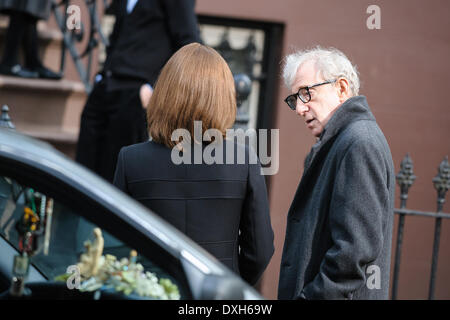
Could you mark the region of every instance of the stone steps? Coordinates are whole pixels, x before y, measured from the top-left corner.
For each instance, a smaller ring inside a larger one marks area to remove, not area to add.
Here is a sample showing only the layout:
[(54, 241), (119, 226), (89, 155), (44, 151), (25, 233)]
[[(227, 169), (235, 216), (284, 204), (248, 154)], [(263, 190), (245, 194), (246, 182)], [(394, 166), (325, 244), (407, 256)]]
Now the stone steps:
[[(0, 76), (0, 104), (7, 104), (10, 108), (10, 116), (18, 131), (33, 132), (33, 136), (49, 140), (60, 141), (65, 140), (70, 143), (77, 142), (70, 135), (77, 136), (78, 132), (80, 116), (87, 96), (82, 83), (64, 79), (58, 81), (38, 79), (23, 79), (15, 77), (4, 76)], [(59, 131), (62, 136), (57, 136)], [(32, 130), (26, 128), (33, 128)]]
[[(78, 135), (80, 116), (87, 98), (84, 86), (80, 80), (71, 57), (66, 51), (66, 62), (63, 79), (58, 81), (41, 79), (26, 79), (0, 75), (0, 106), (5, 104), (9, 106), (9, 114), (18, 131), (36, 138), (47, 141), (70, 157), (74, 157)], [(45, 66), (55, 71), (59, 71), (61, 60), (61, 45), (63, 37), (52, 21), (47, 22), (39, 21), (38, 26), (40, 56)], [(7, 16), (0, 15), (0, 56), (3, 52), (3, 44), (9, 21)]]

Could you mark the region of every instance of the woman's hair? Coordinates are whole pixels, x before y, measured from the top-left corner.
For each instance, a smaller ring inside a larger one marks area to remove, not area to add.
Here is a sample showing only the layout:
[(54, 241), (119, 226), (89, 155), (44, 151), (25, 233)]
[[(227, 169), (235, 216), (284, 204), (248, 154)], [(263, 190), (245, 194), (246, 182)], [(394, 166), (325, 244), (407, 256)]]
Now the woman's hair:
[(227, 130), (233, 125), (236, 115), (236, 97), (233, 76), (226, 62), (213, 48), (197, 43), (191, 43), (181, 48), (171, 57), (162, 70), (156, 84), (147, 109), (147, 118), (149, 134), (155, 142), (162, 143), (171, 148), (178, 143), (171, 140), (172, 133), (177, 129), (187, 129), (194, 138), (194, 121), (202, 121), (202, 134), (209, 129), (218, 129), (224, 137)]
[(334, 48), (321, 48), (319, 46), (308, 50), (298, 51), (287, 56), (284, 61), (283, 76), (285, 84), (290, 90), (293, 84), (298, 69), (306, 62), (313, 60), (317, 68), (324, 80), (336, 79), (340, 77), (346, 78), (348, 80), (352, 95), (355, 96), (359, 94), (360, 82), (356, 68), (342, 52)]

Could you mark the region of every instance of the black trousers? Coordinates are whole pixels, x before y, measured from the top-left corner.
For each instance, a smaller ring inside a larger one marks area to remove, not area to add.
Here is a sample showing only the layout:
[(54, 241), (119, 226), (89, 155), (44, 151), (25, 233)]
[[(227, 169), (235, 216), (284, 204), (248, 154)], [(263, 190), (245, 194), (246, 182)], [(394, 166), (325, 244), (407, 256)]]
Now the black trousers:
[(6, 38), (2, 61), (2, 65), (10, 67), (18, 63), (19, 51), (20, 46), (22, 45), (24, 49), (24, 66), (29, 69), (33, 70), (41, 66), (41, 64), (38, 53), (38, 38), (36, 26), (37, 22), (37, 19), (26, 13), (18, 11), (10, 11), (10, 20)]
[(148, 140), (148, 134), (146, 126), (146, 117), (139, 95), (140, 87), (118, 89), (110, 91), (106, 90), (105, 82), (101, 81), (95, 85), (89, 97), (82, 113), (81, 120), (79, 137), (76, 156), (76, 161), (90, 169), (109, 181), (113, 181), (118, 155), (121, 148), (125, 146), (141, 142)]

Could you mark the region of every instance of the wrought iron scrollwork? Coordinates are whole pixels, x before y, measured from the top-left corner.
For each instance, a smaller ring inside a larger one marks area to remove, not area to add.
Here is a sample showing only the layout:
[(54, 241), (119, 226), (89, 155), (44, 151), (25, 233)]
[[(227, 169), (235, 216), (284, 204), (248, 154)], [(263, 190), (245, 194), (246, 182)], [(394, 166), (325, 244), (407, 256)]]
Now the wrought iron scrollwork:
[[(89, 78), (91, 73), (92, 61), (92, 55), (94, 50), (99, 44), (101, 42), (106, 46), (109, 44), (101, 29), (100, 22), (98, 18), (98, 9), (96, 0), (85, 0), (84, 2), (89, 14), (89, 32), (86, 32), (86, 27), (81, 20), (80, 23), (80, 28), (76, 29), (68, 30), (66, 23), (69, 17), (68, 9), (70, 5), (70, 0), (61, 0), (60, 2), (52, 1), (52, 11), (55, 17), (58, 26), (63, 35), (63, 39), (61, 53), (61, 60), (60, 71), (64, 72), (66, 50), (68, 49), (73, 60), (81, 80), (85, 86), (87, 92), (90, 92), (92, 85)], [(77, 43), (81, 43), (84, 39), (86, 34), (90, 35), (86, 46), (83, 51), (82, 49), (80, 54), (76, 46)], [(87, 56), (88, 60), (87, 65), (83, 64), (81, 60)], [(106, 0), (103, 0), (104, 8), (108, 7), (110, 3)], [(62, 7), (64, 11), (60, 11)]]
[(249, 30), (250, 33), (243, 48), (233, 48), (230, 43), (230, 28), (226, 27), (222, 33), (220, 42), (212, 47), (220, 53), (229, 66), (234, 76), (236, 88), (237, 102), (238, 108), (234, 127), (237, 128), (248, 129), (250, 118), (249, 112), (246, 107), (243, 106), (249, 96), (252, 89), (252, 81), (259, 81), (262, 79), (261, 75), (254, 74), (254, 66), (257, 64), (262, 62), (257, 59), (257, 48), (255, 41), (254, 31)]
[(399, 222), (398, 226), (396, 250), (395, 257), (394, 274), (392, 292), (392, 299), (397, 299), (398, 282), (401, 256), (404, 224), (406, 215), (425, 216), (435, 218), (435, 225), (430, 277), (429, 288), (429, 300), (434, 299), (437, 266), (439, 253), (441, 226), (443, 218), (450, 219), (450, 214), (442, 213), (443, 205), (445, 202), (446, 193), (450, 187), (450, 167), (446, 156), (439, 166), (437, 176), (431, 179), (438, 194), (437, 201), (437, 211), (433, 213), (405, 209), (409, 190), (416, 178), (413, 171), (413, 163), (408, 153), (401, 163), (401, 169), (396, 178), (397, 182), (400, 188), (401, 209), (395, 209), (395, 213), (399, 214)]
[(243, 48), (237, 49), (232, 47), (229, 40), (229, 29), (227, 28), (222, 35), (220, 43), (212, 48), (218, 51), (229, 65), (231, 70), (232, 70), (233, 74), (245, 74), (252, 80), (258, 77), (254, 73), (253, 67), (257, 63), (261, 63), (256, 58), (256, 53), (257, 49), (256, 47), (254, 35), (252, 33), (248, 36), (246, 44)]

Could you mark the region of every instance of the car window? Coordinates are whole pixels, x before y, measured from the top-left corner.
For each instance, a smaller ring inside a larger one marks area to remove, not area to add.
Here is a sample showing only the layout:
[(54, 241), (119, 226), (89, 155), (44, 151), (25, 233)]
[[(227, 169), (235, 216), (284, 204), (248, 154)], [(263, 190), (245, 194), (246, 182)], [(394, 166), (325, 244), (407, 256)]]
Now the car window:
[[(51, 198), (35, 189), (20, 184), (8, 177), (0, 176), (0, 236), (18, 251), (25, 249), (33, 251), (31, 258), (31, 264), (37, 269), (51, 282), (67, 272), (67, 267), (76, 265), (82, 259), (82, 255), (88, 251), (86, 245), (95, 244), (94, 229), (98, 227), (101, 231), (104, 242), (102, 255), (110, 261), (113, 256), (117, 258), (116, 265), (124, 258), (133, 260), (142, 265), (145, 271), (149, 271), (159, 279), (168, 279), (170, 284), (177, 286), (177, 282), (169, 274), (146, 258), (139, 254), (135, 257), (133, 249), (126, 245), (113, 236), (81, 216), (77, 211), (62, 203), (57, 199)], [(33, 230), (31, 239), (22, 235), (27, 228)]]

